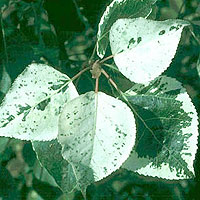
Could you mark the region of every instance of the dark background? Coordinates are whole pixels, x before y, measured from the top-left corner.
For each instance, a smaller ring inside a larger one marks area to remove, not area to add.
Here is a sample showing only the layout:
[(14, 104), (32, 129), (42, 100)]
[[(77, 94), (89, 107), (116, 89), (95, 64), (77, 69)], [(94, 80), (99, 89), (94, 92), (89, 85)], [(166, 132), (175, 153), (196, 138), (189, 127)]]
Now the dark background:
[[(65, 73), (71, 77), (79, 71), (92, 53), (96, 39), (97, 26), (101, 16), (106, 7), (110, 2), (110, 0), (76, 0), (78, 7), (75, 7), (73, 0), (0, 0), (0, 7), (1, 11), (0, 20), (0, 102), (5, 94), (3, 87), (8, 87), (31, 61), (46, 63)], [(34, 152), (30, 143), (13, 139), (4, 138), (0, 138), (0, 199), (19, 200), (17, 199), (40, 200), (68, 199), (71, 200), (83, 199), (79, 192), (75, 192), (69, 195), (63, 194), (51, 178), (39, 165)], [(125, 170), (120, 170), (114, 173), (105, 179), (88, 187), (87, 194), (88, 199), (106, 199), (126, 200), (139, 199), (200, 199), (200, 151), (196, 153), (195, 170), (196, 176), (195, 180), (170, 181), (147, 177), (140, 176)], [(184, 31), (182, 38), (175, 57), (172, 63), (167, 71), (167, 75), (178, 79), (186, 88), (199, 114), (200, 112), (200, 80), (197, 71), (197, 61), (200, 54), (200, 0), (158, 0), (151, 17), (160, 20), (172, 18), (177, 18), (189, 20), (192, 24), (191, 30), (188, 29)], [(80, 94), (94, 89), (94, 83), (89, 72), (88, 72), (74, 83), (77, 87)], [(110, 72), (121, 84), (122, 89), (128, 87), (129, 81), (124, 81), (122, 75)], [(101, 79), (100, 90), (108, 93), (112, 93), (110, 86), (105, 79)], [(11, 79), (5, 78), (4, 70)]]

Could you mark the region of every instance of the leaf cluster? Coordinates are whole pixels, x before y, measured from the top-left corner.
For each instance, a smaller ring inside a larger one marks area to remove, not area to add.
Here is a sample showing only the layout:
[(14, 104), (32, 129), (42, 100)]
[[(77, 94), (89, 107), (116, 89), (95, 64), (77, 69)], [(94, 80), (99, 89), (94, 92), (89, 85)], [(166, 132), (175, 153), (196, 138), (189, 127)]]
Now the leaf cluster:
[[(68, 24), (63, 30), (56, 25), (59, 20), (52, 18), (51, 5), (46, 1), (2, 1), (1, 8), (1, 46), (0, 89), (2, 102), (0, 108), (0, 146), (1, 163), (0, 170), (2, 182), (10, 182), (9, 187), (13, 194), (4, 191), (0, 192), (0, 196), (10, 199), (23, 197), (31, 200), (34, 195), (38, 198), (49, 199), (83, 199), (77, 191), (81, 191), (83, 197), (88, 199), (135, 198), (140, 192), (139, 186), (135, 186), (135, 192), (131, 191), (128, 185), (137, 183), (141, 184), (144, 191), (146, 182), (153, 188), (156, 182), (163, 185), (166, 191), (157, 195), (162, 196), (176, 193), (169, 185), (176, 187), (178, 183), (187, 184), (194, 184), (184, 179), (193, 180), (198, 174), (194, 167), (195, 157), (198, 147), (198, 115), (193, 103), (197, 105), (199, 78), (195, 72), (199, 72), (199, 39), (198, 8), (193, 14), (190, 10), (194, 8), (188, 3), (172, 2), (125, 0), (114, 0), (106, 8), (98, 25), (97, 36), (87, 13), (79, 7), (79, 1), (71, 1), (70, 9), (76, 19), (73, 27)], [(69, 28), (80, 31), (84, 25), (86, 32), (73, 34)], [(17, 186), (18, 182), (22, 183), (20, 194)], [(61, 40), (61, 33), (65, 28), (65, 36)], [(155, 194), (147, 189), (146, 193), (151, 196)], [(184, 194), (179, 193), (180, 198), (185, 198)], [(147, 176), (144, 181), (139, 175)], [(14, 171), (12, 166), (20, 166)], [(81, 26), (76, 29), (80, 21)]]

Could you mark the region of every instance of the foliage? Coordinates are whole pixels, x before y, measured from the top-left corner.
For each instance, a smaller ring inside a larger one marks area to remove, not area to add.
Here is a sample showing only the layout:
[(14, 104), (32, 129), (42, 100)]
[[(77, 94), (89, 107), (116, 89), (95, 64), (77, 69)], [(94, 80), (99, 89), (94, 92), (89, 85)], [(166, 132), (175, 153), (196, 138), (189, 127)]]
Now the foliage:
[[(198, 115), (194, 105), (197, 100), (185, 81), (180, 78), (179, 71), (187, 71), (189, 77), (196, 76), (186, 67), (191, 59), (198, 73), (199, 69), (200, 39), (198, 32), (199, 11), (189, 17), (187, 13), (190, 4), (180, 0), (173, 4), (171, 0), (169, 6), (159, 1), (114, 0), (108, 5), (98, 24), (97, 37), (95, 35), (96, 30), (91, 27), (87, 13), (80, 9), (81, 2), (73, 0), (70, 5), (70, 12), (74, 11), (76, 23), (63, 25), (66, 29), (65, 36), (61, 39), (61, 30), (51, 14), (52, 12), (47, 1), (9, 1), (1, 3), (1, 38), (2, 42), (0, 91), (2, 102), (0, 106), (0, 152), (1, 158), (0, 174), (8, 174), (7, 178), (11, 186), (14, 196), (6, 192), (0, 192), (0, 196), (4, 199), (22, 198), (27, 199), (38, 198), (49, 199), (88, 199), (135, 198), (137, 194), (124, 192), (120, 193), (123, 183), (128, 184), (137, 180), (137, 175), (144, 175), (146, 180), (164, 181), (164, 185), (174, 181), (198, 178), (198, 173), (194, 167), (196, 152), (198, 156)], [(115, 194), (112, 189), (105, 190), (104, 195), (100, 186), (110, 188), (118, 183)], [(84, 24), (85, 32), (73, 35), (72, 31), (80, 29)], [(164, 13), (163, 9), (167, 9), (171, 14), (180, 19), (172, 19)], [(21, 190), (17, 189), (17, 182), (21, 182)], [(86, 43), (83, 47), (83, 34)], [(77, 191), (81, 191), (83, 197), (79, 195)], [(13, 166), (20, 166), (14, 171)], [(189, 48), (185, 56), (183, 52)], [(76, 44), (81, 41), (80, 47)], [(4, 183), (6, 178), (2, 176)], [(27, 149), (30, 154), (26, 154)]]

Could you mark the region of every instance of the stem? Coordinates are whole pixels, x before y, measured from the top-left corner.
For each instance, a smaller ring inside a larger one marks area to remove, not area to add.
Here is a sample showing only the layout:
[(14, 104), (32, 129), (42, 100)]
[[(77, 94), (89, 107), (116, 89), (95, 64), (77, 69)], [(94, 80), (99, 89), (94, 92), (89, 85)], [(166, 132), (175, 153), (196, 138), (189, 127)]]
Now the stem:
[(98, 88), (99, 82), (99, 78), (96, 78), (95, 93), (98, 93)]
[(104, 69), (101, 69), (101, 71), (104, 75), (109, 81), (118, 92), (121, 93), (121, 92), (117, 86), (116, 84), (107, 73)]
[(99, 62), (100, 64), (114, 57), (116, 55), (112, 54), (114, 55), (111, 55), (103, 59)]
[(90, 69), (92, 67), (88, 67), (86, 68), (85, 68), (78, 73), (73, 77), (72, 76), (71, 81), (74, 81), (76, 79), (82, 74)]

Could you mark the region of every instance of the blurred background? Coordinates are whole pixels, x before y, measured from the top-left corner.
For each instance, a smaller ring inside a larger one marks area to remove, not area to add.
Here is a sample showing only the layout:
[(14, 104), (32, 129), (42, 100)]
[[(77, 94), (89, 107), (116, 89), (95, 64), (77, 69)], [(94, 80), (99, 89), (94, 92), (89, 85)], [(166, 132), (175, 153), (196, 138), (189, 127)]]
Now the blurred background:
[[(112, 1), (106, 0), (0, 0), (0, 103), (14, 80), (24, 69), (28, 65), (34, 61), (48, 64), (71, 77), (75, 75), (85, 64), (92, 53), (95, 45), (96, 39), (97, 27), (101, 17), (106, 7)], [(41, 167), (32, 148), (31, 143), (14, 139), (4, 138), (0, 138), (0, 200), (65, 200), (74, 200), (83, 199), (81, 193), (76, 191), (70, 194), (64, 194), (57, 186), (54, 180), (45, 169)], [(97, 200), (107, 200), (158, 199), (175, 199), (179, 200), (186, 199), (200, 199), (200, 151), (196, 153), (195, 170), (196, 176), (195, 180), (168, 181), (138, 175), (125, 170), (119, 170), (103, 180), (89, 186), (87, 190), (88, 199)], [(185, 86), (199, 114), (200, 112), (200, 5), (200, 0), (158, 0), (150, 17), (157, 20), (163, 20), (171, 18), (176, 18), (188, 20), (193, 24), (189, 29), (185, 29), (175, 57), (167, 72), (167, 76), (176, 77)], [(91, 73), (85, 73), (74, 83), (80, 94), (94, 89), (94, 81), (91, 77)], [(128, 88), (130, 83), (120, 74), (110, 71), (111, 76), (119, 82), (122, 90)], [(107, 80), (102, 78), (99, 89), (107, 93), (112, 93), (112, 90)]]

